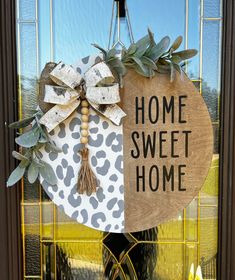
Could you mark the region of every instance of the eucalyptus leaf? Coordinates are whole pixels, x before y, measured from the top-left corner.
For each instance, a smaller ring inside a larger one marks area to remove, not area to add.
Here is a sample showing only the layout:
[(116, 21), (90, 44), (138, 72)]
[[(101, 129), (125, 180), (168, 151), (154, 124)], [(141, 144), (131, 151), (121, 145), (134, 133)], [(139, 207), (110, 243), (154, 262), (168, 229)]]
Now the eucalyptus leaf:
[(16, 122), (10, 124), (9, 127), (10, 128), (18, 129), (26, 127), (34, 120), (34, 116), (31, 117), (27, 118), (26, 118)]
[(49, 164), (41, 160), (40, 163), (44, 165), (43, 166), (39, 168), (39, 172), (40, 174), (43, 178), (45, 180), (51, 185), (55, 185), (57, 182), (57, 178), (53, 169)]
[(12, 156), (18, 160), (29, 160), (27, 157), (16, 151), (12, 151)]
[(33, 160), (32, 162), (29, 166), (28, 171), (28, 180), (30, 184), (31, 182), (31, 184), (35, 182), (36, 181), (39, 174), (39, 167)]
[(25, 167), (21, 167), (20, 164), (10, 175), (7, 182), (7, 187), (12, 186), (20, 180), (23, 176), (25, 172)]
[(40, 134), (39, 128), (33, 128), (27, 132), (20, 135), (20, 136), (15, 139), (15, 142), (19, 145), (23, 147), (29, 148), (35, 146), (39, 140)]
[(190, 49), (186, 50), (178, 52), (173, 53), (172, 56), (173, 57), (177, 56), (181, 58), (181, 60), (186, 60), (191, 58), (195, 56), (196, 54), (197, 56), (198, 51), (194, 49)]
[(111, 57), (116, 57), (117, 51), (115, 48), (110, 49), (107, 53), (107, 58), (105, 59), (113, 58)]
[(146, 67), (144, 66), (141, 60), (137, 57), (133, 56), (132, 58), (135, 63), (139, 66), (139, 68), (143, 69), (141, 70), (145, 72)]

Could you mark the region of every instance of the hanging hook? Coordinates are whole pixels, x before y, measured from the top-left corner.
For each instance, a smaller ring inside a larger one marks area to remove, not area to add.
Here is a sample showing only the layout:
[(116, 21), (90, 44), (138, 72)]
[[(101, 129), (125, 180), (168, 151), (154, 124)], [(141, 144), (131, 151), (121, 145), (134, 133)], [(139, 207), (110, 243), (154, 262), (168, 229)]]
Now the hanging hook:
[[(115, 30), (117, 25), (117, 36), (116, 41), (112, 44), (112, 48), (118, 46), (116, 45), (121, 45), (122, 47), (126, 47), (125, 46), (121, 39), (121, 31), (120, 27), (121, 19), (125, 19), (125, 21), (126, 21), (130, 39), (130, 42), (133, 43), (134, 41), (134, 39), (131, 25), (129, 13), (127, 5), (126, 0), (114, 0), (113, 3), (112, 9), (112, 13), (110, 27), (109, 38), (108, 49), (110, 49), (111, 45), (112, 33), (114, 33), (113, 36), (115, 35)], [(115, 8), (115, 1), (116, 3), (116, 12), (115, 23), (114, 32), (113, 29), (114, 14)]]

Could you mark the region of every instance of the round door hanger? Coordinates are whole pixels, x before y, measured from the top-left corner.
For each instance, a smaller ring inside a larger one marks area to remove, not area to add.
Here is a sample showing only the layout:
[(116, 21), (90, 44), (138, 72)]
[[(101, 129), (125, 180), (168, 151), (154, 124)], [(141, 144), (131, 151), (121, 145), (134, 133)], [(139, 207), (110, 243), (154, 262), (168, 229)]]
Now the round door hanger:
[[(126, 114), (121, 126), (117, 126), (96, 111), (90, 108), (89, 125), (89, 141), (88, 146), (90, 154), (89, 159), (91, 167), (99, 182), (97, 192), (89, 196), (77, 193), (77, 180), (81, 162), (81, 158), (78, 151), (81, 146), (80, 141), (81, 109), (79, 108), (50, 133), (52, 140), (62, 149), (61, 153), (47, 151), (45, 148), (41, 149), (41, 157), (53, 167), (58, 179), (57, 185), (51, 186), (40, 176), (41, 184), (54, 203), (59, 207), (70, 217), (78, 222), (95, 229), (110, 232), (133, 232), (150, 228), (176, 216), (178, 212), (187, 206), (198, 193), (204, 182), (209, 169), (212, 157), (213, 142), (211, 121), (205, 104), (202, 97), (188, 78), (177, 73), (174, 82), (170, 82), (169, 75), (157, 74), (154, 78), (150, 79), (141, 76), (130, 70), (124, 78), (124, 87), (121, 91), (121, 102), (120, 106)], [(90, 56), (83, 59), (74, 65), (82, 74), (96, 61), (97, 57)]]

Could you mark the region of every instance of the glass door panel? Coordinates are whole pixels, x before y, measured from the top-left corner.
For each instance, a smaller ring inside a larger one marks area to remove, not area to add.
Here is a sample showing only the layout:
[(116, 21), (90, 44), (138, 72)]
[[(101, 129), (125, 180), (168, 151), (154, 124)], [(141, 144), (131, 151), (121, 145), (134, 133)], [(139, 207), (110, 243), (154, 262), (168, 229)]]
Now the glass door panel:
[[(145, 35), (148, 27), (155, 33), (156, 39), (160, 40), (163, 36), (169, 35), (173, 41), (179, 35), (184, 35), (184, 48), (195, 48), (199, 50), (199, 54), (185, 65), (185, 70), (202, 95), (208, 107), (214, 130), (214, 154), (209, 174), (199, 195), (181, 212), (173, 219), (152, 229), (132, 234), (107, 234), (90, 229), (73, 221), (52, 203), (38, 183), (31, 185), (26, 178), (22, 181), (22, 235), (24, 248), (24, 279), (136, 279), (187, 280), (191, 264), (195, 266), (201, 265), (204, 279), (216, 279), (218, 209), (219, 119), (220, 69), (222, 16), (221, 11), (222, 0), (145, 0), (129, 0), (127, 3), (134, 37), (136, 40)], [(26, 117), (37, 105), (38, 83), (39, 75), (46, 62), (63, 60), (67, 63), (72, 63), (79, 58), (97, 52), (90, 43), (97, 43), (105, 48), (108, 48), (110, 23), (112, 8), (112, 1), (102, 0), (17, 0), (17, 26), (19, 90), (19, 107), (20, 117)], [(124, 23), (122, 23), (122, 39), (125, 44), (129, 45), (129, 37)]]

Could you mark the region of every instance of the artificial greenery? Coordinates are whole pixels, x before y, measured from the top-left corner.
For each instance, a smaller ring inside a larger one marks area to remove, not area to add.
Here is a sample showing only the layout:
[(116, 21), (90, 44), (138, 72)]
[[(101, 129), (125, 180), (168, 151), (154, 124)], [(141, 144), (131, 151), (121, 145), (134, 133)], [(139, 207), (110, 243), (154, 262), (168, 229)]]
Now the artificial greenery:
[[(173, 81), (175, 76), (175, 70), (181, 73), (184, 61), (191, 58), (197, 54), (197, 50), (191, 49), (176, 52), (181, 45), (182, 41), (182, 36), (179, 36), (170, 47), (170, 39), (167, 35), (158, 43), (155, 42), (153, 33), (148, 29), (148, 34), (135, 43), (131, 44), (128, 49), (124, 48), (122, 50), (121, 57), (115, 48), (108, 50), (106, 50), (95, 44), (93, 45), (103, 53), (104, 60), (117, 76), (121, 87), (122, 85), (122, 79), (127, 72), (127, 68), (131, 68), (144, 77), (154, 77), (156, 72), (163, 73), (170, 73), (170, 80)], [(54, 186), (57, 182), (57, 179), (53, 169), (50, 165), (41, 159), (39, 150), (44, 146), (48, 151), (55, 152), (61, 152), (50, 138), (45, 127), (40, 124), (39, 121), (43, 113), (40, 111), (36, 111), (32, 116), (11, 124), (9, 127), (16, 129), (28, 129), (14, 140), (18, 145), (22, 147), (22, 153), (14, 151), (12, 153), (13, 157), (20, 161), (19, 165), (11, 174), (7, 182), (7, 186), (12, 186), (22, 178), (27, 171), (28, 180), (31, 184), (35, 182), (39, 174), (50, 184)]]
[(57, 183), (57, 179), (53, 169), (50, 165), (41, 159), (39, 150), (44, 146), (51, 152), (62, 152), (58, 148), (50, 138), (44, 126), (39, 123), (39, 119), (40, 119), (42, 115), (42, 111), (38, 111), (32, 115), (32, 116), (13, 123), (9, 125), (10, 128), (19, 129), (26, 129), (26, 131), (19, 135), (15, 140), (18, 145), (22, 147), (22, 153), (15, 151), (12, 152), (12, 156), (19, 160), (20, 162), (16, 169), (12, 172), (7, 182), (7, 186), (12, 186), (21, 179), (26, 172), (28, 180), (31, 184), (35, 182), (39, 174), (46, 180), (49, 184), (54, 185)]
[(177, 37), (177, 38), (170, 47), (170, 38), (167, 36), (162, 39), (159, 43), (156, 43), (154, 39), (154, 34), (148, 29), (148, 34), (135, 43), (131, 44), (129, 49), (123, 48), (121, 58), (118, 58), (117, 53), (118, 51), (114, 48), (107, 51), (97, 45), (93, 45), (103, 52), (105, 62), (115, 71), (120, 79), (127, 73), (127, 68), (131, 68), (141, 75), (150, 78), (154, 76), (156, 72), (163, 73), (170, 73), (171, 81), (173, 81), (175, 76), (175, 70), (181, 73), (184, 61), (191, 58), (197, 54), (197, 50), (191, 49), (186, 50), (177, 52), (175, 51), (181, 46), (182, 40), (182, 36)]

